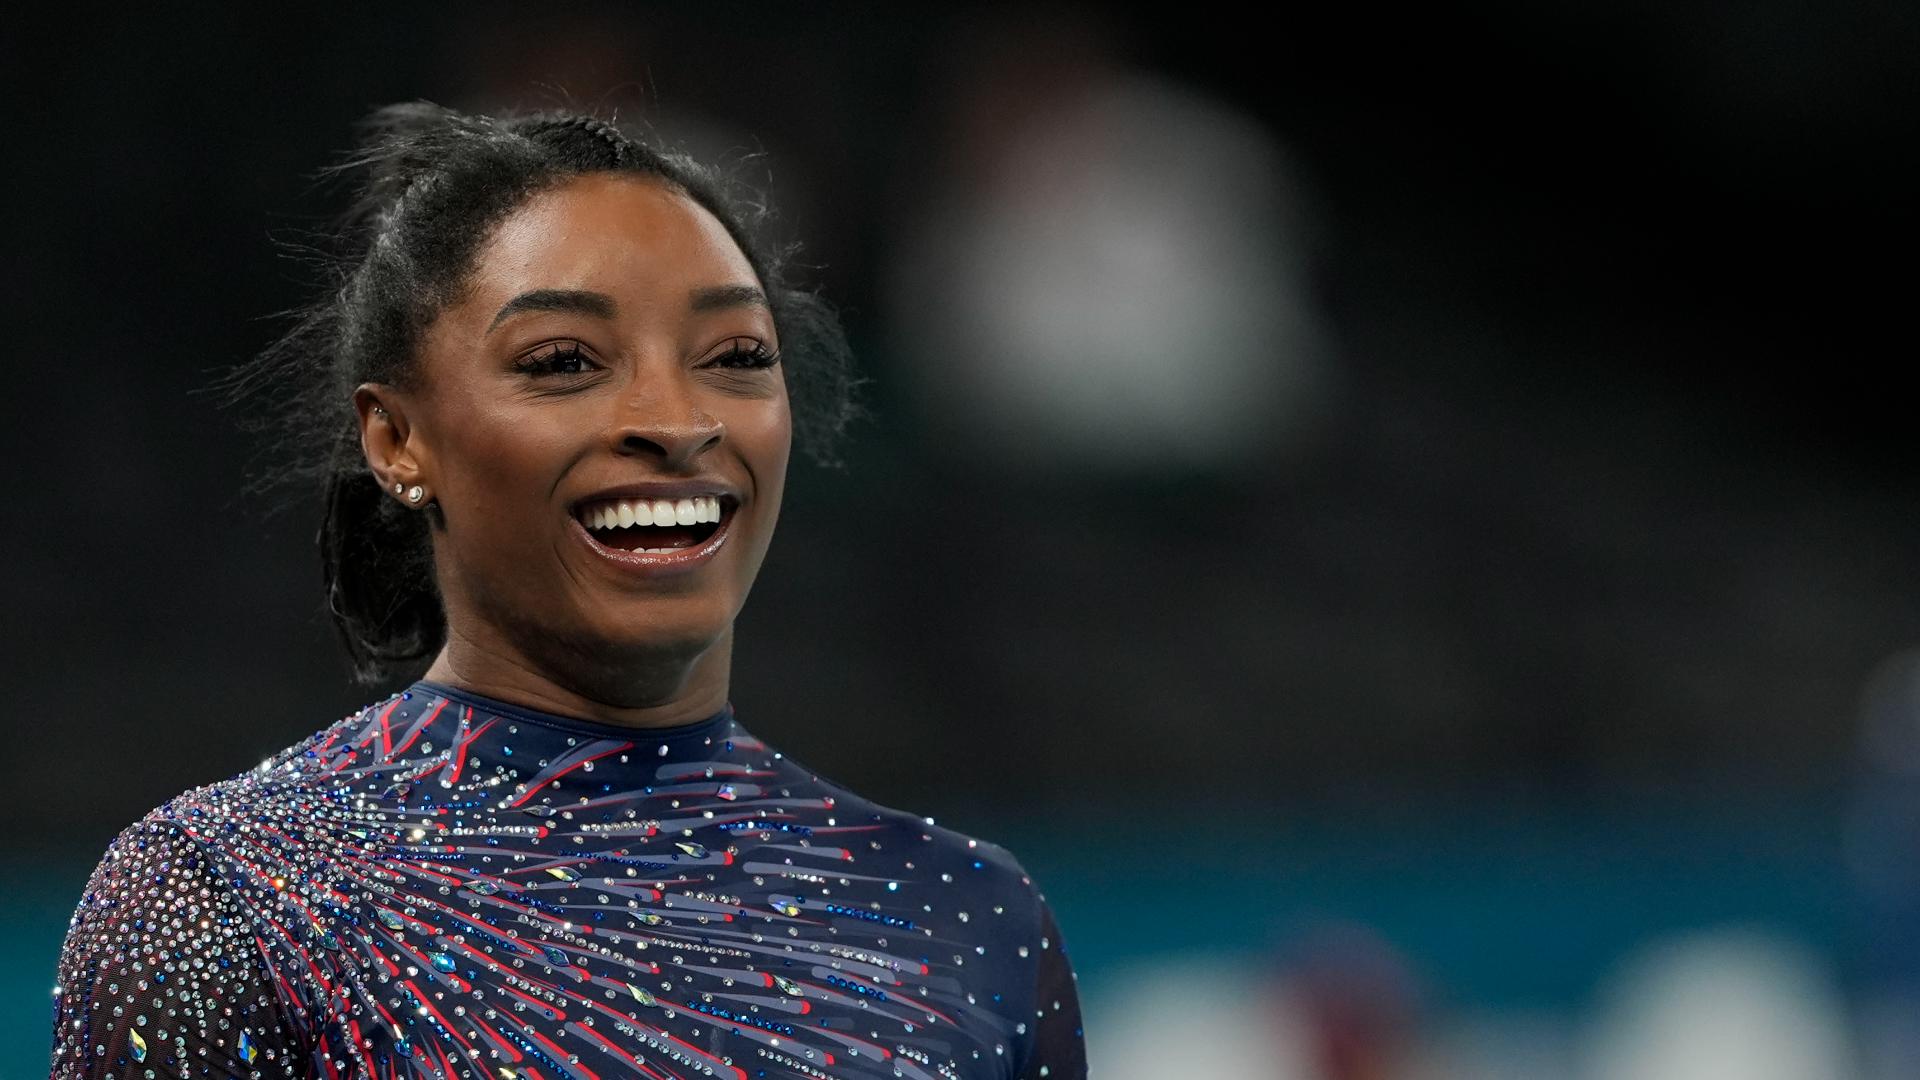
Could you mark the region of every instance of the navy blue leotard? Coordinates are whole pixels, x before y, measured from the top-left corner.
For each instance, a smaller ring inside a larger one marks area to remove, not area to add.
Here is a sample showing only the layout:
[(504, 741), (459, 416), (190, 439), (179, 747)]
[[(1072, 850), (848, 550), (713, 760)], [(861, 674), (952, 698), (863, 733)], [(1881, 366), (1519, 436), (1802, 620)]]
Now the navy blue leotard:
[(54, 1077), (435, 1078), (473, 1080), (1084, 1077), (1086, 1068), (1073, 975), (1047, 903), (1007, 851), (857, 797), (755, 739), (727, 708), (699, 723), (666, 729), (633, 729), (548, 714), (426, 680), (333, 724), (242, 775), (179, 795), (124, 831), (110, 846), (75, 913), (60, 961), (52, 1069)]

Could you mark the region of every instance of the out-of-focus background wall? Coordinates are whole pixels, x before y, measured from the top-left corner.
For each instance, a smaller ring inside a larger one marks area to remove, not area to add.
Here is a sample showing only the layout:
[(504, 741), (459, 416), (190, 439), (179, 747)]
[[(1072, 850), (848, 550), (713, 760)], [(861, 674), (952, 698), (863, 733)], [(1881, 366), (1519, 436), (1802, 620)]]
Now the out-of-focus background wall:
[(855, 788), (1011, 846), (1054, 900), (1081, 973), (1094, 1064), (1103, 1078), (1883, 1077), (1920, 1074), (1920, 602), (1920, 512), (1909, 357), (1916, 9), (1877, 1), (1479, 3), (1432, 8), (1331, 5), (1253, 13), (826, 5), (384, 5), (377, 17), (312, 20), (254, 4), (210, 20), (102, 18), (8, 36), (6, 610), (0, 1075), (41, 1072), (56, 948), (90, 865), (116, 830), (182, 788), (228, 776), (377, 695), (347, 684), (316, 589), (312, 506), (273, 517), (238, 495), (253, 447), (198, 386), (269, 341), (309, 280), (275, 248), (340, 208), (339, 192), (311, 182), (372, 106), (418, 96), (466, 108), (584, 104), (617, 112), (764, 185), (850, 326), (873, 393), (844, 473), (796, 462), (784, 523), (739, 630), (734, 703), (754, 729)]

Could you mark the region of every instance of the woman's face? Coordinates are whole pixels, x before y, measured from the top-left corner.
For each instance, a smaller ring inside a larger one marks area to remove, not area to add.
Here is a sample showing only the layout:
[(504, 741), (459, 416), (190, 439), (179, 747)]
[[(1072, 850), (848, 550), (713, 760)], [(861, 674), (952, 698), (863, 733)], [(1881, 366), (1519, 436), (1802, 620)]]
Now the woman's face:
[(728, 634), (763, 561), (780, 508), (791, 439), (789, 402), (775, 326), (754, 270), (716, 218), (690, 200), (649, 179), (593, 173), (537, 195), (506, 219), (479, 252), (467, 294), (440, 315), (423, 338), (419, 385), (405, 397), (406, 447), (444, 517), (433, 552), (452, 638), (523, 661), (586, 689), (620, 693), (644, 666), (682, 671)]

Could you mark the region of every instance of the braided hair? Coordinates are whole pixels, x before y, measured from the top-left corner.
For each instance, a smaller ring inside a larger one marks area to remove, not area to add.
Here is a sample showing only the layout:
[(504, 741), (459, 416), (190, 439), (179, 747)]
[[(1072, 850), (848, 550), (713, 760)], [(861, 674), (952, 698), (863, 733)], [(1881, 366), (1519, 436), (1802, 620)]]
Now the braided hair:
[(848, 343), (835, 312), (818, 295), (788, 283), (784, 275), (798, 245), (769, 249), (757, 231), (772, 215), (763, 201), (739, 193), (725, 175), (680, 153), (656, 147), (596, 116), (559, 112), (471, 116), (425, 101), (380, 107), (364, 121), (358, 148), (322, 173), (351, 179), (356, 197), (336, 228), (315, 248), (326, 286), (280, 339), (215, 383), (229, 406), (265, 400), (244, 426), (269, 433), (284, 457), (250, 485), (256, 491), (293, 481), (302, 492), (317, 484), (324, 509), (318, 537), (327, 607), (357, 681), (373, 685), (416, 668), (444, 644), (447, 624), (432, 570), (430, 523), (439, 523), (437, 505), (415, 513), (385, 496), (365, 462), (351, 393), (364, 381), (417, 386), (419, 340), (435, 318), (461, 294), (479, 248), (500, 222), (537, 193), (587, 173), (627, 173), (661, 181), (712, 213), (741, 249), (765, 289), (781, 338), (797, 445), (823, 466), (839, 466), (836, 446), (849, 421), (862, 414)]

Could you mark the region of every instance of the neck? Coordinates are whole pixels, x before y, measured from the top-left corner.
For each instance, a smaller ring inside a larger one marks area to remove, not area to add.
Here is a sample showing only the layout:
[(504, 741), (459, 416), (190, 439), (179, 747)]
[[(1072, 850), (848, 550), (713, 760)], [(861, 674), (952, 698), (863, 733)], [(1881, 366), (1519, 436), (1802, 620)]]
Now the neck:
[(562, 657), (536, 659), (484, 636), (460, 633), (450, 626), (447, 642), (425, 674), (424, 678), (540, 711), (640, 729), (678, 726), (696, 722), (719, 712), (728, 702), (732, 637), (731, 625), (719, 638), (693, 656), (677, 649), (657, 655), (625, 658), (622, 662), (572, 662)]

